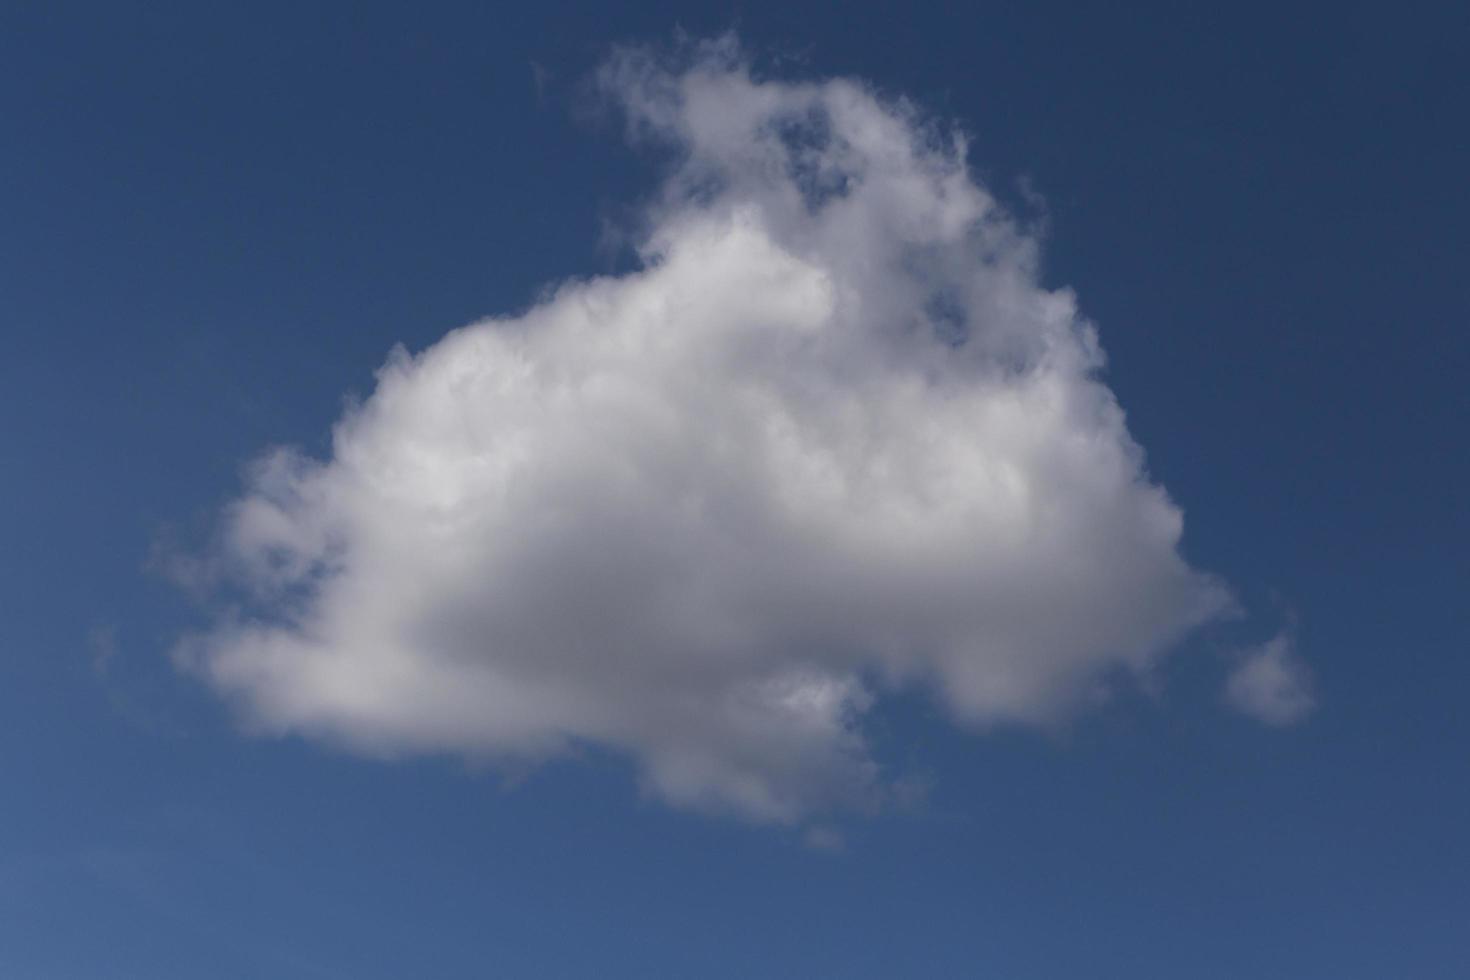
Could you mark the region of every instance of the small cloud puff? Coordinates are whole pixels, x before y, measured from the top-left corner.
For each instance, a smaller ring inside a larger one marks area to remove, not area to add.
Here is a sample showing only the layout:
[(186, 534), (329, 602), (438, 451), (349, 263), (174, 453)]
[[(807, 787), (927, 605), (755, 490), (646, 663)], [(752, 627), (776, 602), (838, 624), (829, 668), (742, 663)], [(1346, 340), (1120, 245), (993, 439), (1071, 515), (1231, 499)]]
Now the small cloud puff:
[(327, 459), (282, 450), (266, 455), (225, 517), (213, 564), (238, 583), (232, 614), (180, 645), (180, 659), (233, 702), (256, 730), (324, 738), (370, 754), (452, 752), (519, 766), (590, 743), (631, 758), (648, 792), (676, 805), (789, 824), (830, 808), (873, 805), (903, 786), (872, 760), (862, 721), (877, 697), (903, 684), (930, 690), (960, 725), (1047, 724), (1090, 703), (1108, 678), (1149, 673), (1181, 636), (1229, 606), (1227, 590), (1181, 558), (1182, 513), (1148, 474), (1117, 401), (1098, 377), (1102, 350), (1069, 291), (1039, 285), (1036, 241), (1003, 211), (967, 168), (965, 142), (851, 80), (787, 82), (756, 78), (731, 41), (695, 47), (674, 67), (638, 50), (617, 54), (599, 76), (636, 136), (674, 147), (676, 163), (644, 214), (639, 269), (626, 275), (565, 283), (527, 313), (460, 328), (420, 353), (395, 352), (378, 374), (376, 391), (337, 422)]
[(1303, 720), (1315, 707), (1311, 675), (1307, 666), (1295, 653), (1291, 639), (1287, 634), (1282, 634), (1256, 648), (1242, 652), (1227, 679), (1225, 691), (1225, 701), (1237, 710), (1271, 726), (1288, 726)]

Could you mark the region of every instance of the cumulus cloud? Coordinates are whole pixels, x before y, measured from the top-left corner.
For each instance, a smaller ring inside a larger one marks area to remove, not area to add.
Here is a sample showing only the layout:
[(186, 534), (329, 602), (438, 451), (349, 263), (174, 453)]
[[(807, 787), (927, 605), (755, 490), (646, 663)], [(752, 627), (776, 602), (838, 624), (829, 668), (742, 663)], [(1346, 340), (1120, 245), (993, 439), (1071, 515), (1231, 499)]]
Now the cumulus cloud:
[(929, 690), (960, 725), (1048, 724), (1092, 701), (1106, 683), (1149, 671), (1181, 636), (1228, 605), (1226, 590), (1180, 557), (1181, 511), (1149, 476), (1117, 401), (1098, 376), (1104, 357), (1071, 292), (1039, 285), (1037, 243), (968, 172), (965, 140), (854, 80), (795, 82), (757, 78), (728, 39), (683, 52), (677, 64), (631, 50), (610, 59), (598, 80), (635, 139), (663, 145), (674, 162), (642, 215), (636, 272), (562, 284), (526, 313), (464, 326), (418, 354), (395, 351), (378, 373), (375, 392), (337, 422), (325, 460), (282, 449), (264, 456), (223, 520), (216, 562), (243, 588), (234, 611), (182, 645), (179, 658), (232, 700), (256, 730), (318, 737), (374, 754), (449, 752), (521, 765), (589, 744), (631, 759), (647, 791), (672, 804), (779, 822), (881, 799), (892, 780), (872, 761), (862, 721), (876, 699), (902, 685)]
[(1290, 636), (1282, 633), (1260, 646), (1241, 653), (1227, 680), (1224, 698), (1232, 707), (1268, 725), (1285, 726), (1300, 722), (1315, 708), (1310, 671), (1294, 651)]

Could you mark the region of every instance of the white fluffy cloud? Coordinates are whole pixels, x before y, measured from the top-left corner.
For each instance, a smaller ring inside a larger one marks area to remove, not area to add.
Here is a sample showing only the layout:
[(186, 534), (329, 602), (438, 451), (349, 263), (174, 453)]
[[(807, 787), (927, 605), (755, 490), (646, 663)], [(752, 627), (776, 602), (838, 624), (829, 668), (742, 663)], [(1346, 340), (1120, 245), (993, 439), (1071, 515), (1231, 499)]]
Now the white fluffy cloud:
[(1036, 243), (967, 172), (964, 143), (852, 80), (793, 83), (755, 79), (729, 41), (705, 46), (673, 70), (636, 51), (615, 56), (599, 77), (637, 137), (672, 147), (678, 159), (647, 212), (638, 272), (564, 283), (526, 314), (464, 326), (415, 356), (398, 350), (379, 371), (375, 393), (337, 422), (327, 460), (277, 450), (258, 463), (245, 494), (227, 510), (217, 561), (248, 589), (248, 602), (181, 647), (181, 658), (233, 701), (257, 730), (321, 737), (370, 753), (449, 752), (522, 764), (590, 743), (631, 758), (649, 791), (674, 804), (781, 822), (882, 796), (885, 779), (866, 749), (862, 719), (876, 698), (902, 684), (930, 690), (962, 726), (1048, 722), (1086, 703), (1112, 678), (1148, 671), (1180, 636), (1227, 605), (1225, 589), (1180, 558), (1181, 512), (1148, 476), (1116, 400), (1097, 375), (1103, 356), (1071, 293), (1038, 285)]
[(1294, 652), (1289, 634), (1281, 634), (1256, 648), (1242, 652), (1226, 683), (1225, 700), (1234, 708), (1268, 725), (1286, 726), (1304, 719), (1315, 707), (1310, 671)]

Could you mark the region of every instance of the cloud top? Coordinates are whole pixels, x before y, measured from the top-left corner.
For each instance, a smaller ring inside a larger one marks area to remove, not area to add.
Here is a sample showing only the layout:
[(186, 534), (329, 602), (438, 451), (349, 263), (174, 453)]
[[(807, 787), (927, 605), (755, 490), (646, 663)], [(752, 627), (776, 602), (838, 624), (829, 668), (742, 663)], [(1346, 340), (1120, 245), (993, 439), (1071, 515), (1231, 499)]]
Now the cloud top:
[(376, 391), (337, 422), (328, 459), (278, 449), (261, 460), (225, 517), (217, 561), (244, 591), (238, 610), (184, 645), (181, 656), (262, 731), (319, 736), (369, 753), (446, 752), (524, 763), (593, 743), (631, 758), (647, 790), (673, 804), (780, 822), (881, 798), (886, 783), (863, 738), (863, 717), (878, 697), (902, 684), (928, 689), (962, 726), (1046, 723), (1084, 706), (1110, 678), (1149, 670), (1183, 634), (1229, 604), (1224, 588), (1180, 558), (1181, 512), (1149, 477), (1116, 400), (1099, 378), (1101, 348), (1070, 293), (1038, 284), (1036, 242), (967, 171), (965, 141), (854, 81), (790, 82), (755, 78), (731, 41), (687, 51), (675, 66), (638, 50), (615, 55), (598, 78), (637, 138), (671, 147), (676, 161), (644, 214), (637, 272), (563, 283), (527, 313), (459, 328), (417, 355), (396, 350), (378, 373)]

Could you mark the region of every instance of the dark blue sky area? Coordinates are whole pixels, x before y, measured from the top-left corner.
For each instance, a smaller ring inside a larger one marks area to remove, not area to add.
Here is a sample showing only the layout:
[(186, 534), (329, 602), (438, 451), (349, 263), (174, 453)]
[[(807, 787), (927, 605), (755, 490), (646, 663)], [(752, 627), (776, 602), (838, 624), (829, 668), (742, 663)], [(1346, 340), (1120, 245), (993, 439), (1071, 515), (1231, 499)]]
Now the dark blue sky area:
[[(730, 5), (412, 5), (10, 3), (0, 13), (0, 442), (0, 971), (6, 978), (819, 977), (1458, 978), (1470, 972), (1470, 602), (1466, 373), (1470, 373), (1469, 17), (1448, 5)], [(1045, 281), (1075, 288), (1110, 357), (1106, 374), (1157, 477), (1186, 511), (1185, 554), (1233, 584), (1251, 617), (1199, 637), (1172, 668), (1164, 696), (1111, 706), (1058, 734), (960, 735), (918, 698), (882, 708), (875, 739), (933, 778), (920, 811), (853, 821), (841, 854), (805, 847), (793, 834), (675, 812), (639, 799), (624, 762), (596, 757), (550, 766), (512, 784), (451, 760), (369, 762), (298, 741), (244, 738), (216, 697), (172, 669), (166, 651), (200, 613), (147, 564), (159, 541), (196, 537), (262, 447), (293, 442), (320, 451), (348, 393), (364, 394), (392, 344), (418, 349), (477, 317), (525, 309), (548, 281), (627, 267), (606, 233), (656, 184), (657, 161), (628, 148), (582, 87), (613, 41), (667, 42), (678, 28), (700, 35), (732, 28), (775, 74), (860, 76), (966, 129), (974, 168), (1003, 200), (1048, 224)], [(1221, 653), (1290, 624), (1316, 679), (1319, 710), (1300, 727), (1269, 731), (1220, 708)]]

